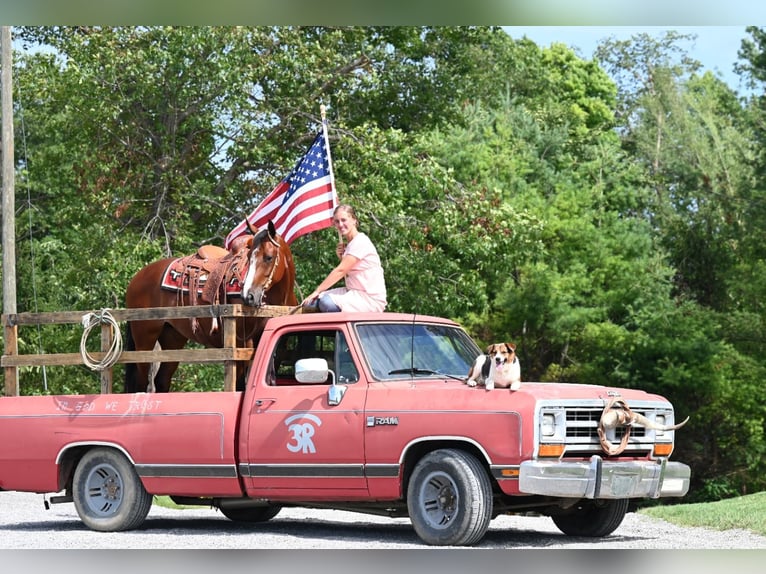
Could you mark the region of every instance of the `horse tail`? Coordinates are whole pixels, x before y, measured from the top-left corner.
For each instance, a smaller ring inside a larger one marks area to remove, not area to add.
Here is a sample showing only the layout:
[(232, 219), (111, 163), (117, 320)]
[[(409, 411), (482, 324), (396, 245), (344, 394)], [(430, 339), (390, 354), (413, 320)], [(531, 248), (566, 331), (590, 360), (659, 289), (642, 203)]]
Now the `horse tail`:
[[(137, 385), (137, 368), (136, 363), (125, 363), (125, 376), (124, 393), (135, 393)], [(125, 351), (135, 351), (135, 343), (132, 334), (131, 324), (128, 320), (126, 324), (126, 332)]]

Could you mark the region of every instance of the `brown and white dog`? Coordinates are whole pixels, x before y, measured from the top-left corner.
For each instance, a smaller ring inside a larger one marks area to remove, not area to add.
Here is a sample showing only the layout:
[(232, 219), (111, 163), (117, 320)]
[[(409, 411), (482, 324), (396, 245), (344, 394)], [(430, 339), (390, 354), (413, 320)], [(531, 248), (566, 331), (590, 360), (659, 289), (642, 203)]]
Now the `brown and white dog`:
[(521, 384), (520, 369), (520, 364), (515, 352), (516, 344), (506, 342), (489, 345), (485, 354), (478, 356), (468, 375), (466, 382), (469, 386), (474, 387), (478, 384), (483, 384), (487, 390), (493, 390), (495, 386), (514, 390), (518, 390)]

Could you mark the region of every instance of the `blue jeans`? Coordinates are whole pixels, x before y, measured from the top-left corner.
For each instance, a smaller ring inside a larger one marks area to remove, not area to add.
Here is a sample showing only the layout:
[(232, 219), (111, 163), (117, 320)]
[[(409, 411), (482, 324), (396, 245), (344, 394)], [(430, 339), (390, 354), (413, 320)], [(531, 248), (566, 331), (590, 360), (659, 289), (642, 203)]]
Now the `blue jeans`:
[(308, 306), (310, 307), (317, 308), (321, 312), (340, 312), (341, 310), (335, 303), (332, 299), (330, 295), (326, 293), (323, 293)]

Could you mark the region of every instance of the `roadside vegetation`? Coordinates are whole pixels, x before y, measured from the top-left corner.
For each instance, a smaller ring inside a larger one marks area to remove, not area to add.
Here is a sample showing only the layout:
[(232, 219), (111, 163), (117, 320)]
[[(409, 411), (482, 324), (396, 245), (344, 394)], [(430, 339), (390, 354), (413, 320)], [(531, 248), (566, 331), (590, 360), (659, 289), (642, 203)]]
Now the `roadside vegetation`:
[(758, 493), (713, 502), (666, 505), (660, 505), (642, 509), (638, 512), (646, 515), (664, 520), (680, 526), (701, 527), (719, 530), (725, 530), (738, 529), (747, 530), (766, 537), (766, 491)]

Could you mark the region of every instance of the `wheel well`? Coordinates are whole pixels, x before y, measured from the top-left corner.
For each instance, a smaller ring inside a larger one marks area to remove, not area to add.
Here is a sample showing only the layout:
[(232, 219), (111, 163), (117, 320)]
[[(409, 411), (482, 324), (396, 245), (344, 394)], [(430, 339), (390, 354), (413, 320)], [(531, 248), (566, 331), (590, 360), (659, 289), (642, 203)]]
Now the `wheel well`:
[(442, 439), (419, 442), (412, 445), (408, 448), (403, 461), (401, 492), (402, 498), (406, 498), (406, 494), (410, 478), (413, 470), (418, 461), (431, 452), (442, 449), (446, 449), (450, 448), (463, 451), (472, 454), (482, 464), (490, 479), (494, 489), (496, 486), (496, 482), (490, 471), (489, 464), (484, 453), (474, 444), (469, 441), (465, 441), (457, 439)]
[(74, 471), (81, 458), (93, 447), (85, 446), (78, 446), (69, 448), (60, 455), (58, 463), (58, 485), (60, 490), (65, 489), (69, 493), (71, 490)]
[[(57, 458), (58, 470), (58, 485), (60, 490), (71, 491), (74, 474), (75, 469), (84, 455), (91, 450), (95, 448), (111, 448), (127, 455), (123, 449), (115, 445), (111, 444), (90, 443), (88, 444), (80, 444), (68, 446), (61, 452)], [(128, 456), (129, 461), (133, 463), (132, 458)]]

